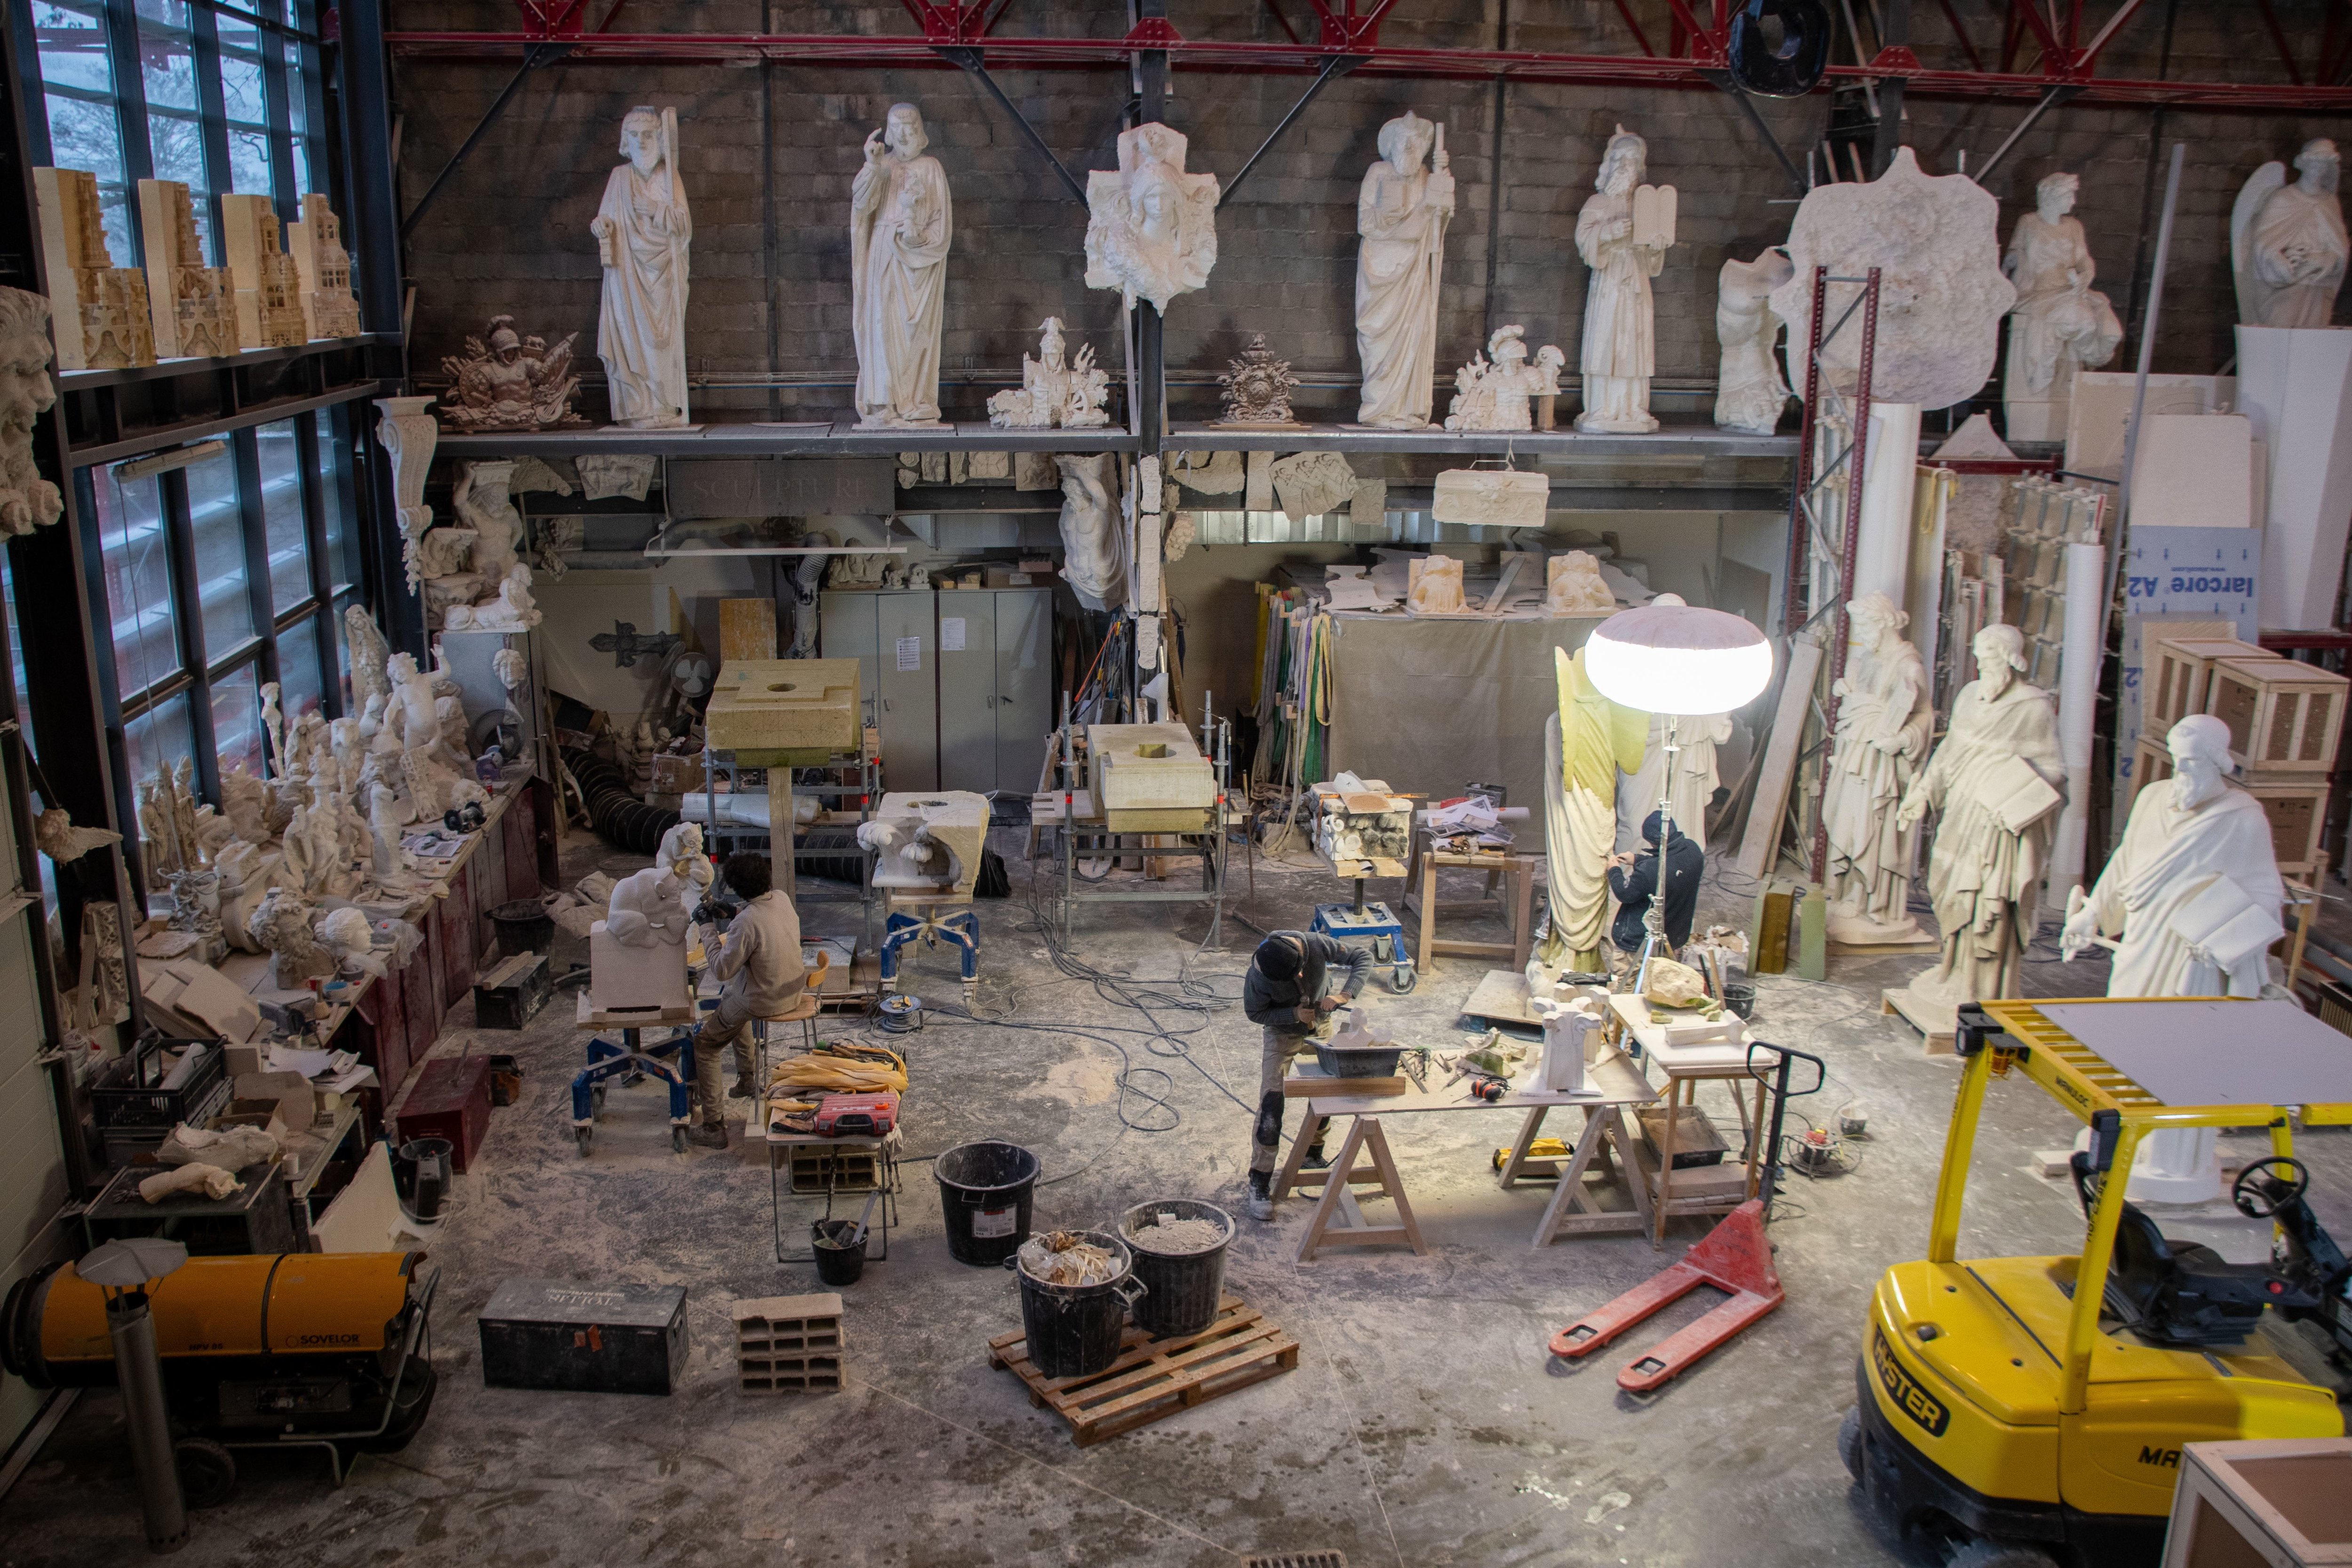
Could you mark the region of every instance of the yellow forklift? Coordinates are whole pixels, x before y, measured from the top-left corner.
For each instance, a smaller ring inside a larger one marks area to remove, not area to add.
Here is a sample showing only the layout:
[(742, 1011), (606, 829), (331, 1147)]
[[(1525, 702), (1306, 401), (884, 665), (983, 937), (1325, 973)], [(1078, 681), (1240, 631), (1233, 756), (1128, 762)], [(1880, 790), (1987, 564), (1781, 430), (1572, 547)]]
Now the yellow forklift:
[[(2343, 1037), (2286, 1001), (2101, 999), (1986, 1002), (1961, 1008), (1956, 1043), (1964, 1060), (1924, 1259), (1889, 1268), (1874, 1289), (1857, 1371), (1858, 1400), (1838, 1432), (1839, 1455), (1881, 1515), (1899, 1530), (1943, 1536), (1958, 1546), (1951, 1568), (2096, 1568), (2158, 1564), (2184, 1443), (2343, 1435), (2336, 1394), (2305, 1377), (2278, 1353), (2302, 1320), (2325, 1326), (2337, 1359), (2352, 1345), (2347, 1264), (2303, 1200), (2308, 1174), (2293, 1155), (2290, 1107), (2312, 1122), (2352, 1120), (2352, 1052)], [(2087, 1225), (2080, 1256), (1958, 1259), (1957, 1242), (1972, 1150), (1989, 1081), (2018, 1074), (2040, 1086), (2090, 1127), (2089, 1149), (2072, 1157)], [(2272, 1264), (2231, 1265), (2206, 1246), (2171, 1242), (2125, 1194), (2135, 1152), (2150, 1131), (2206, 1127), (2266, 1129), (2273, 1154), (2240, 1173), (2231, 1194), (2240, 1212), (2275, 1225)], [(2216, 1098), (2260, 1092), (2259, 1103)]]

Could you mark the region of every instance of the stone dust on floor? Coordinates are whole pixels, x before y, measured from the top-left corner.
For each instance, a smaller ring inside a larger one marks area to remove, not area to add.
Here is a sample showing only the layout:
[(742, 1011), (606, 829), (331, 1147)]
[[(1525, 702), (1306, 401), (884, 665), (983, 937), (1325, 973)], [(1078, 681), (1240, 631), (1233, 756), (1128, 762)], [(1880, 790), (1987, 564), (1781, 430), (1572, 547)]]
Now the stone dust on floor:
[[(1958, 1070), (1877, 1004), (1924, 960), (1839, 961), (1828, 984), (1761, 977), (1755, 1033), (1823, 1056), (1832, 1077), (1822, 1095), (1791, 1102), (1791, 1131), (1857, 1102), (1869, 1119), (1850, 1174), (1788, 1181), (1771, 1228), (1787, 1304), (1649, 1400), (1621, 1394), (1614, 1371), (1713, 1302), (1702, 1290), (1582, 1364), (1550, 1358), (1549, 1336), (1670, 1263), (1706, 1223), (1678, 1221), (1661, 1252), (1638, 1237), (1574, 1237), (1530, 1249), (1546, 1187), (1496, 1188), (1491, 1164), (1518, 1113), (1400, 1116), (1384, 1124), (1431, 1251), (1371, 1247), (1294, 1261), (1308, 1205), (1287, 1200), (1271, 1225), (1240, 1219), (1225, 1284), (1300, 1342), (1297, 1370), (1085, 1449), (986, 1357), (986, 1341), (1020, 1326), (1014, 1277), (951, 1260), (927, 1157), (970, 1138), (1007, 1138), (1041, 1155), (1035, 1225), (1098, 1227), (1142, 1200), (1190, 1196), (1241, 1210), (1260, 1042), (1236, 1003), (1255, 931), (1305, 924), (1313, 904), (1347, 896), (1326, 872), (1257, 863), (1255, 901), (1237, 896), (1213, 940), (1206, 906), (1134, 903), (1081, 909), (1071, 951), (1101, 982), (1058, 968), (1030, 897), (1050, 879), (1014, 828), (993, 836), (1013, 873), (1013, 898), (982, 904), (976, 1017), (964, 1020), (951, 950), (915, 950), (905, 985), (932, 1005), (923, 1031), (907, 1037), (906, 1182), (888, 1255), (845, 1291), (846, 1388), (825, 1395), (745, 1396), (734, 1380), (731, 1301), (818, 1289), (810, 1265), (775, 1263), (768, 1176), (758, 1148), (675, 1154), (657, 1085), (613, 1090), (590, 1158), (575, 1152), (567, 1086), (583, 1059), (567, 992), (522, 1033), (476, 1031), (462, 1004), (436, 1051), (511, 1050), (527, 1070), (522, 1103), (494, 1112), (481, 1160), (425, 1248), (444, 1274), (433, 1318), (441, 1387), (430, 1420), (405, 1452), (362, 1459), (339, 1490), (315, 1458), (240, 1452), (241, 1485), (226, 1505), (197, 1514), (183, 1563), (335, 1568), (399, 1564), (1146, 1564), (1208, 1568), (1258, 1552), (1341, 1551), (1353, 1566), (1935, 1563), (1940, 1552), (1891, 1538), (1866, 1515), (1834, 1453), (1870, 1291), (1883, 1268), (1920, 1254)], [(519, 1276), (683, 1284), (693, 1349), (681, 1389), (667, 1397), (533, 1393), (481, 1386), (475, 1317), (500, 1281)], [(116, 1395), (87, 1393), (0, 1507), (0, 1568), (146, 1560)], [(2071, 1252), (2081, 1236), (2073, 1196), (2030, 1161), (2071, 1138), (2075, 1123), (2022, 1079), (1992, 1086), (1973, 1169), (1961, 1256)], [(1376, 979), (1369, 997), (1405, 1042), (1454, 1049), (1473, 1037), (1456, 1011), (1486, 965), (1449, 959), (1403, 996)], [(2334, 1129), (2302, 1136), (2324, 1219), (2344, 1226), (2352, 1142)], [(2050, 927), (2028, 970), (2034, 995), (2098, 994), (2103, 965), (2056, 963)], [(1744, 926), (1749, 889), (1713, 876), (1701, 917)], [(855, 933), (856, 905), (805, 904), (808, 935)], [(568, 856), (567, 877), (639, 865), (591, 841)], [(1726, 1089), (1708, 1085), (1700, 1100), (1738, 1140)], [(804, 1242), (814, 1206), (788, 1206), (789, 1239)], [(1477, 918), (1454, 917), (1447, 934), (1481, 935)], [(845, 1019), (826, 1037), (880, 1037)], [(559, 973), (585, 953), (559, 937)]]

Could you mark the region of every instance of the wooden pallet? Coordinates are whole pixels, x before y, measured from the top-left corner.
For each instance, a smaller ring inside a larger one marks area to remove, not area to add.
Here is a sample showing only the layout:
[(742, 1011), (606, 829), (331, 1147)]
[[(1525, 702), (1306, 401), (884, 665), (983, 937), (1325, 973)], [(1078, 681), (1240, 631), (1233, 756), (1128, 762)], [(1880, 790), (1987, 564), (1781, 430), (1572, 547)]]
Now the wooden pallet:
[(1155, 1340), (1132, 1326), (1126, 1330), (1118, 1356), (1104, 1373), (1080, 1378), (1047, 1379), (1029, 1362), (1023, 1332), (1002, 1335), (989, 1342), (989, 1365), (1013, 1372), (1028, 1388), (1032, 1406), (1051, 1409), (1070, 1424), (1074, 1444), (1082, 1447), (1151, 1423), (1297, 1367), (1299, 1344), (1234, 1296), (1223, 1298), (1216, 1321), (1202, 1333)]

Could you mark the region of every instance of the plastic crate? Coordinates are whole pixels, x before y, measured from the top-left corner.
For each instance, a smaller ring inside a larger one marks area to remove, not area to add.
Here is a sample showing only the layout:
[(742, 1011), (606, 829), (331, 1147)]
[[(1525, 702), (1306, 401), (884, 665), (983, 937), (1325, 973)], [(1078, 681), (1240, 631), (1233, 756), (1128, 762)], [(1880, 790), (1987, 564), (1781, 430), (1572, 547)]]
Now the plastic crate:
[[(163, 1132), (184, 1121), (197, 1125), (228, 1093), (225, 1050), (217, 1042), (158, 1039), (145, 1042), (110, 1065), (89, 1092), (94, 1117), (99, 1129), (154, 1129)], [(176, 1045), (205, 1048), (206, 1055), (180, 1088), (168, 1089), (140, 1082), (142, 1078), (159, 1079), (162, 1075), (149, 1067), (150, 1059), (160, 1057), (163, 1048)]]

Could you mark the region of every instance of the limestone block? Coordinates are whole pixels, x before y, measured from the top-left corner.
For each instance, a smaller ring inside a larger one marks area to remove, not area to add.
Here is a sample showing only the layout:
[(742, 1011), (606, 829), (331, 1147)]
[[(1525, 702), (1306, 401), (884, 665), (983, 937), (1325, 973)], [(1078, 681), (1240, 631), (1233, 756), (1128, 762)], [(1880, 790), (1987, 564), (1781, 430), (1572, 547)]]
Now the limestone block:
[(602, 1012), (681, 1007), (688, 1005), (687, 944), (656, 942), (642, 948), (625, 945), (608, 932), (606, 922), (599, 921), (590, 930), (591, 992), (593, 1007)]
[(730, 659), (722, 665), (706, 714), (707, 734), (713, 748), (740, 752), (785, 751), (856, 752), (860, 742), (859, 672), (856, 659)]
[[(1105, 811), (1204, 809), (1214, 803), (1214, 775), (1185, 725), (1174, 721), (1149, 724), (1088, 726), (1089, 787)], [(1149, 757), (1144, 752), (1160, 748), (1161, 754)]]

